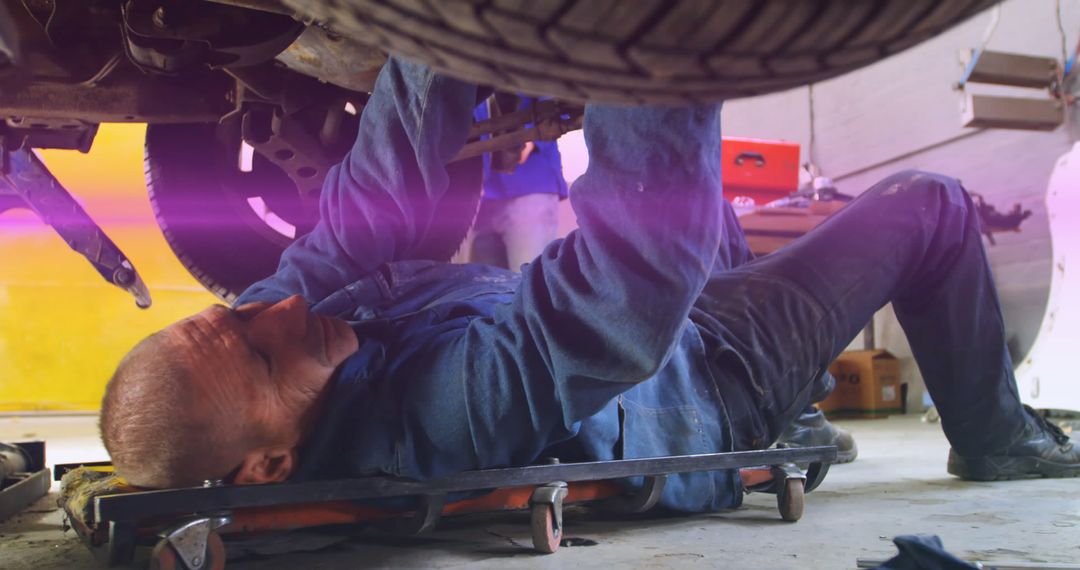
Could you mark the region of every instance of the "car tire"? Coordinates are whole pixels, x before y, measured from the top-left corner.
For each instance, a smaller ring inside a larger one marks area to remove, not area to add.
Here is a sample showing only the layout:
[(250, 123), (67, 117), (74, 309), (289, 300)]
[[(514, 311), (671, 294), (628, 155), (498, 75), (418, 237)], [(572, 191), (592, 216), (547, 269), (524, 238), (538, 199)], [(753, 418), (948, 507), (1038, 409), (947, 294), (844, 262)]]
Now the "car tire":
[(995, 4), (999, 0), (640, 0), (437, 0), (285, 0), (296, 11), (360, 41), (427, 64), (444, 73), (508, 91), (555, 96), (566, 100), (666, 104), (686, 104), (757, 95), (820, 81), (869, 64), (921, 42)]
[[(309, 231), (317, 221), (317, 207), (303, 203), (293, 182), (277, 167), (255, 153), (251, 172), (242, 173), (238, 166), (239, 138), (221, 136), (220, 127), (213, 124), (161, 124), (148, 126), (145, 150), (145, 168), (148, 193), (155, 217), (167, 242), (184, 267), (206, 288), (224, 301), (231, 302), (251, 284), (272, 274), (276, 270), (282, 251), (298, 237)], [(437, 208), (436, 217), (439, 221), (411, 256), (420, 259), (448, 260), (459, 247), (474, 219), (481, 194), (482, 164), (478, 158), (449, 165), (451, 187)], [(261, 206), (253, 207), (251, 198), (259, 198)], [(288, 226), (293, 227), (293, 235), (288, 235)], [(272, 212), (276, 218), (269, 218), (265, 212)]]

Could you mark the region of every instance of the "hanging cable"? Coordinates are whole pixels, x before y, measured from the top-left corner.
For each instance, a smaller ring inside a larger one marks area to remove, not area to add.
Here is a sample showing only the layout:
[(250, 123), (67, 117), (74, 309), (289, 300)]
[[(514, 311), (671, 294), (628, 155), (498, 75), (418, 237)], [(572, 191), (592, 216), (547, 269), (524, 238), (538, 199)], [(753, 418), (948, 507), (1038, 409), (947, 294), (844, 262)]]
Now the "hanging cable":
[(1072, 59), (1068, 54), (1066, 34), (1064, 28), (1061, 9), (1061, 0), (1055, 0), (1055, 10), (1056, 22), (1059, 33), (1060, 39), (1061, 59), (1062, 65), (1060, 78), (1062, 86), (1064, 86), (1064, 80), (1069, 74), (1072, 63)]
[(807, 151), (807, 163), (803, 165), (812, 179), (816, 177), (820, 174), (820, 169), (817, 164), (816, 127), (814, 92), (814, 84), (810, 83), (807, 88), (808, 93), (809, 129), (809, 139)]
[(977, 63), (979, 58), (985, 49), (996, 30), (1000, 21), (1001, 9), (1001, 3), (995, 5), (991, 12), (991, 20), (978, 47), (973, 53), (971, 59), (968, 63), (960, 80), (957, 84), (957, 89), (963, 89)]
[(1075, 57), (1070, 57), (1068, 53), (1066, 33), (1064, 28), (1061, 9), (1061, 0), (1055, 0), (1055, 12), (1056, 22), (1060, 37), (1061, 59), (1061, 64), (1059, 68), (1058, 84), (1052, 95), (1059, 99), (1062, 105), (1063, 121), (1068, 133), (1071, 116), (1072, 95), (1069, 91), (1067, 83)]

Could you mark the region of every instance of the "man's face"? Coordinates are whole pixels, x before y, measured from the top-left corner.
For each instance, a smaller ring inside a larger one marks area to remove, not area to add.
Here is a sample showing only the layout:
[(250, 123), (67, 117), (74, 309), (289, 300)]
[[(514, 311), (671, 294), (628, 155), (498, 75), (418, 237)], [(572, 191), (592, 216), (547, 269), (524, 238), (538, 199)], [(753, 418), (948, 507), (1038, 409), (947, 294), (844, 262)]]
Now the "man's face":
[(274, 304), (256, 303), (244, 305), (234, 310), (215, 305), (166, 329), (167, 334), (188, 353), (196, 390), (205, 402), (218, 404), (228, 414), (229, 402), (244, 402), (254, 415), (248, 419), (258, 422), (276, 434), (299, 439), (311, 420), (310, 414), (336, 367), (359, 348), (357, 338), (347, 323), (339, 319), (317, 315), (309, 311), (302, 297), (294, 296)]

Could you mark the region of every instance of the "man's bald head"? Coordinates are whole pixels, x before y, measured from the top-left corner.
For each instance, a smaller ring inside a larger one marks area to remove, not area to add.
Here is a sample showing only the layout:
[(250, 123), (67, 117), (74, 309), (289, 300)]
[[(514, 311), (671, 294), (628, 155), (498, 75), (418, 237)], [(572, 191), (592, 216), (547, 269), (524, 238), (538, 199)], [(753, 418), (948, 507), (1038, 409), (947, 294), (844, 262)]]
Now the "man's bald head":
[(323, 394), (336, 367), (357, 349), (357, 338), (346, 322), (310, 313), (302, 297), (294, 296), (274, 304), (258, 303), (231, 309), (216, 305), (172, 325), (139, 343), (121, 362), (106, 389), (101, 412), (101, 436), (118, 472), (135, 485), (157, 488), (197, 485), (208, 479), (223, 479), (233, 473), (232, 483), (261, 483), (285, 480), (294, 469), (299, 445), (313, 423)]
[(162, 331), (138, 344), (121, 362), (107, 386), (102, 405), (100, 425), (102, 438), (117, 471), (134, 485), (156, 488), (198, 485), (207, 479), (224, 478), (239, 462), (245, 442), (242, 427), (235, 425), (241, 411), (231, 407), (242, 403), (216, 401), (215, 394), (200, 389), (195, 375), (199, 373), (183, 347), (174, 342)]

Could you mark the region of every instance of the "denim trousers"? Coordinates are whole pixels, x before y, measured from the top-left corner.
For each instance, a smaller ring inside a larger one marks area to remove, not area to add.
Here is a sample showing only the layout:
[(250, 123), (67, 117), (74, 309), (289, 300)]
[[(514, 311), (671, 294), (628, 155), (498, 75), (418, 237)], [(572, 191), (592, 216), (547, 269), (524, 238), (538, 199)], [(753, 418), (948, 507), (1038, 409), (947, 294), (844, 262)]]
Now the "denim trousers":
[(559, 196), (554, 193), (534, 193), (503, 199), (486, 199), (482, 200), (470, 237), (468, 262), (486, 264), (516, 271), (524, 264), (536, 258), (546, 245), (556, 238), (558, 232)]
[[(734, 261), (716, 266), (691, 316), (726, 348), (717, 365), (739, 379), (744, 390), (722, 389), (733, 417), (750, 416), (746, 423), (763, 427), (762, 441), (773, 441), (809, 402), (819, 401), (831, 388), (830, 378), (820, 376), (878, 309), (891, 301), (929, 392), (941, 414), (943, 428), (952, 446), (963, 454), (976, 455), (998, 451), (1019, 437), (1025, 422), (1013, 372), (1000, 305), (982, 241), (979, 218), (969, 195), (954, 178), (918, 171), (904, 171), (883, 179), (807, 234), (769, 255), (746, 261), (746, 246), (730, 221), (726, 233), (733, 252), (719, 258)], [(734, 402), (742, 402), (753, 409), (740, 411)]]

